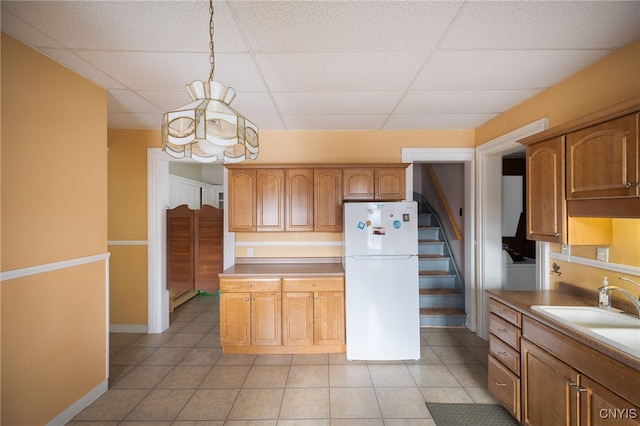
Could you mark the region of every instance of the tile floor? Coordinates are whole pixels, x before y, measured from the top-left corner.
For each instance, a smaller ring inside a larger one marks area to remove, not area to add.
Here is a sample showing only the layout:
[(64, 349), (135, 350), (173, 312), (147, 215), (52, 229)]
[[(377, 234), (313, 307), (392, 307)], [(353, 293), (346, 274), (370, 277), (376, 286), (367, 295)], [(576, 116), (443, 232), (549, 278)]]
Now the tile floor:
[(487, 371), (486, 364), (488, 344), (467, 329), (423, 329), (420, 361), (380, 362), (347, 361), (344, 354), (294, 355), (245, 355), (223, 354), (219, 344), (217, 297), (201, 295), (181, 306), (172, 314), (170, 328), (162, 334), (113, 334), (110, 338), (110, 369), (109, 390), (75, 417), (68, 425), (82, 426), (99, 425), (350, 425), (434, 425), (425, 402), (497, 403), (486, 389)]

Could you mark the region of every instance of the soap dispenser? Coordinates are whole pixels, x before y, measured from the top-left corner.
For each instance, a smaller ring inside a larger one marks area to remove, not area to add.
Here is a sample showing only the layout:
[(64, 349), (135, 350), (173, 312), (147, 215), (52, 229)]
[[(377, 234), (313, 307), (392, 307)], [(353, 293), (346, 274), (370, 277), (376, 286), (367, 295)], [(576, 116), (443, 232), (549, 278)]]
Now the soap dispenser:
[(603, 277), (602, 285), (599, 289), (599, 307), (605, 309), (610, 309), (611, 305), (610, 297), (610, 291), (608, 287), (609, 286), (608, 277)]

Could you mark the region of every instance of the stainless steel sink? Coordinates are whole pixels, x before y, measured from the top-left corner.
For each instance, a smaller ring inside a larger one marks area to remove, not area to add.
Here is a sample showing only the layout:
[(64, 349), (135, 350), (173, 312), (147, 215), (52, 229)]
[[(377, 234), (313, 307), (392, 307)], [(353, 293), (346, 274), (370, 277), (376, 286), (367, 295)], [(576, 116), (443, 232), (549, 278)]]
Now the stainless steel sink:
[(629, 315), (615, 309), (607, 310), (592, 306), (563, 306), (533, 305), (532, 310), (575, 329), (640, 359), (640, 318)]

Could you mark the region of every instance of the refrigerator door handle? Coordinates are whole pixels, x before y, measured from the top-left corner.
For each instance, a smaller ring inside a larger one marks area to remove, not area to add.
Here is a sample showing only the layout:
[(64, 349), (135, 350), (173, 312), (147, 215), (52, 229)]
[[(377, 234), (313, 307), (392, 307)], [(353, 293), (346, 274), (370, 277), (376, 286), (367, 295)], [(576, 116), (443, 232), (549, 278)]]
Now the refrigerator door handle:
[(354, 255), (355, 256), (350, 256), (352, 259), (357, 260), (375, 260), (379, 259), (386, 260), (403, 260), (411, 258), (417, 255), (370, 255), (366, 256)]

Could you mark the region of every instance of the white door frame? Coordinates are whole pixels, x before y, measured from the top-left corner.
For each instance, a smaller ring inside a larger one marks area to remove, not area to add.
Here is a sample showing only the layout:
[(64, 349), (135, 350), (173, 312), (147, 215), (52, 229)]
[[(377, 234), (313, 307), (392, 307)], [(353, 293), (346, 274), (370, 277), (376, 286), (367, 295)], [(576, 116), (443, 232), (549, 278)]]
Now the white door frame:
[[(466, 326), (472, 331), (476, 331), (475, 299), (474, 294), (475, 284), (474, 225), (474, 213), (475, 208), (474, 193), (474, 162), (475, 148), (402, 148), (402, 163), (462, 163), (464, 167), (464, 202), (466, 213), (464, 217), (464, 253), (465, 261), (463, 265), (465, 285), (465, 308), (467, 315)], [(413, 164), (407, 168), (406, 188), (408, 199), (412, 199), (413, 189)]]
[[(523, 149), (523, 146), (516, 142), (520, 139), (532, 135), (548, 128), (548, 118), (543, 118), (538, 120), (481, 145), (476, 148), (476, 184), (477, 216), (476, 220), (477, 234), (477, 284), (476, 295), (478, 302), (477, 307), (477, 334), (484, 339), (488, 339), (488, 300), (484, 290), (499, 290), (502, 286), (502, 233), (501, 229), (502, 183), (502, 157)], [(545, 264), (544, 245), (536, 248), (537, 255), (536, 270), (538, 288), (548, 286), (543, 281), (548, 277), (540, 272)]]

